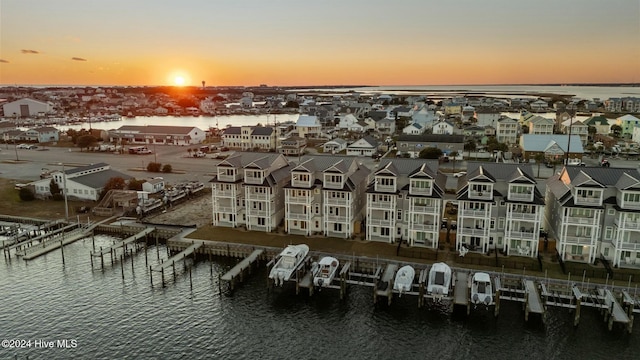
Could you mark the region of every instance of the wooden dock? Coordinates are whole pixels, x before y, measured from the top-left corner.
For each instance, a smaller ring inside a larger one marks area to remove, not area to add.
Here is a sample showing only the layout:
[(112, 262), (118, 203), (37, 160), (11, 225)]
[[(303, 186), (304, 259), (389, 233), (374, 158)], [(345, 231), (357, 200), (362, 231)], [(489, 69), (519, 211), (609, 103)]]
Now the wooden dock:
[(470, 311), (470, 282), (469, 273), (460, 271), (454, 272), (454, 279), (451, 280), (454, 281), (454, 305), (466, 307), (468, 315)]
[(376, 304), (378, 296), (387, 297), (389, 306), (391, 304), (393, 296), (392, 295), (394, 284), (395, 275), (398, 268), (398, 264), (387, 264), (387, 265), (383, 274), (380, 278), (376, 284), (374, 288), (374, 304)]
[(545, 321), (545, 309), (540, 299), (540, 295), (536, 286), (532, 280), (523, 280), (525, 291), (526, 296), (525, 307), (525, 321), (528, 321), (529, 313), (540, 314), (544, 323)]
[(219, 278), (219, 282), (224, 281), (228, 283), (230, 291), (234, 291), (236, 281), (239, 279), (240, 282), (244, 281), (244, 277), (245, 269), (251, 271), (252, 266), (260, 257), (264, 252), (263, 248), (255, 250), (248, 256), (242, 260), (231, 269)]
[(182, 261), (186, 269), (186, 258), (191, 255), (196, 253), (198, 249), (204, 246), (204, 241), (193, 241), (191, 245), (179, 253), (169, 258), (165, 261), (163, 261), (155, 266), (149, 266), (151, 278), (150, 279), (152, 287), (153, 285), (153, 272), (160, 272), (162, 280), (162, 285), (164, 288), (165, 282), (165, 277), (164, 273), (167, 268), (171, 267), (173, 269), (174, 281), (176, 277), (175, 263)]
[[(106, 248), (102, 248), (102, 247), (98, 250), (92, 250), (90, 253), (91, 264), (92, 270), (94, 266), (93, 263), (93, 257), (100, 257), (101, 264), (101, 268), (104, 268), (104, 255), (109, 254), (111, 259), (112, 265), (115, 257), (117, 259), (117, 249), (123, 249), (123, 256), (127, 256), (127, 246), (137, 242), (141, 239), (146, 238), (150, 234), (157, 230), (156, 228), (148, 227), (137, 233), (121, 241), (116, 242), (115, 244), (111, 246)], [(146, 257), (146, 251), (145, 254)]]
[(40, 242), (40, 244), (25, 248), (21, 250), (16, 250), (16, 255), (21, 256), (23, 260), (31, 260), (45, 254), (72, 243), (87, 236), (86, 232), (84, 228), (78, 228), (68, 232), (62, 232)]

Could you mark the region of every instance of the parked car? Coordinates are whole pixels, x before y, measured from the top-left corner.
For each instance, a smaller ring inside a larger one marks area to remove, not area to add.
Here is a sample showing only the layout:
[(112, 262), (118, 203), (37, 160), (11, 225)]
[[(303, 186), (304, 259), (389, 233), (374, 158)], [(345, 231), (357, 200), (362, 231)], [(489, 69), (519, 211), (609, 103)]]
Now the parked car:
[(193, 157), (199, 158), (200, 157), (205, 157), (206, 155), (207, 154), (201, 151), (198, 151), (193, 153)]
[(26, 144), (22, 143), (24, 144), (20, 144), (15, 147), (18, 149), (27, 149), (29, 145), (30, 144)]
[(467, 174), (466, 171), (460, 171), (462, 172), (458, 172), (453, 175), (455, 179), (456, 178), (457, 178), (465, 176)]

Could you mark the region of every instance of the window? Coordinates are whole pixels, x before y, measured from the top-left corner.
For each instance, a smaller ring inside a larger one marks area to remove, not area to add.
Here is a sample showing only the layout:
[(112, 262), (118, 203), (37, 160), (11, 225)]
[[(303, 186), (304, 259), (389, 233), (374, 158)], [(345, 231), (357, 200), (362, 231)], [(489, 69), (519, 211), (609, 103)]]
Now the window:
[(610, 207), (607, 211), (607, 214), (610, 215), (615, 215), (615, 209), (611, 208)]
[[(504, 229), (505, 223), (505, 219), (503, 218), (499, 218), (498, 223), (498, 228), (500, 229)], [(493, 219), (492, 220), (493, 222)]]
[(495, 230), (495, 224), (496, 226), (495, 219), (496, 218), (491, 218), (490, 223), (490, 229)]
[(403, 210), (399, 209), (397, 211), (397, 220), (400, 220), (401, 222), (402, 218), (402, 211)]
[(381, 235), (384, 236), (389, 236), (389, 228), (387, 227), (382, 227), (380, 228), (381, 230)]
[(258, 218), (257, 219), (258, 225), (264, 226), (265, 224), (265, 219), (264, 217), (260, 217)]
[(613, 228), (609, 226), (608, 225), (605, 229), (605, 240), (606, 238), (608, 240), (612, 238), (613, 230)]

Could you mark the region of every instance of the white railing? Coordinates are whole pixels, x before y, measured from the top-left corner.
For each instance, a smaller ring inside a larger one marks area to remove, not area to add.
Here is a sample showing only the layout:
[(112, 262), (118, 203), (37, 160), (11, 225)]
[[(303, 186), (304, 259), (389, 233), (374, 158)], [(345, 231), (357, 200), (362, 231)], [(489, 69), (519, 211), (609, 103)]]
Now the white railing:
[(396, 187), (392, 185), (384, 185), (376, 184), (375, 187), (375, 191), (378, 192), (382, 192), (393, 193), (396, 191)]
[(566, 218), (565, 216), (565, 222), (568, 224), (591, 225), (596, 225), (594, 219), (595, 218), (590, 218), (571, 216), (567, 216)]
[(368, 207), (372, 209), (379, 209), (394, 210), (394, 203), (390, 201), (376, 201), (374, 202), (370, 202), (368, 203)]
[(437, 207), (433, 206), (420, 206), (414, 205), (412, 211), (414, 213), (424, 213), (433, 214), (437, 213)]
[(266, 201), (270, 200), (270, 194), (262, 193), (256, 193), (248, 192), (246, 195), (246, 200), (255, 200)]
[(525, 220), (536, 220), (537, 218), (537, 214), (525, 213), (511, 212), (511, 217), (512, 219)]
[(304, 181), (296, 180), (292, 180), (291, 182), (291, 186), (296, 187), (306, 188), (310, 188), (312, 184), (311, 181)]
[(244, 180), (245, 183), (248, 184), (257, 184), (259, 185), (263, 183), (264, 179), (264, 177), (260, 177), (246, 176)]
[(427, 195), (427, 196), (432, 194), (432, 189), (430, 188), (410, 188), (409, 194), (412, 195)]
[(251, 209), (247, 208), (246, 211), (246, 215), (248, 216), (252, 216), (265, 217), (270, 216), (270, 215), (267, 210)]
[(508, 196), (509, 201), (510, 200), (519, 201), (532, 201), (533, 199), (533, 194), (519, 193), (510, 193)]
[(423, 223), (414, 223), (409, 227), (413, 230), (430, 231), (434, 231), (436, 228), (435, 224)]
[(214, 192), (214, 196), (219, 197), (235, 197), (237, 196), (234, 190), (217, 190)]
[(469, 192), (469, 198), (472, 199), (476, 199), (491, 200), (493, 197), (493, 195), (491, 191), (483, 192), (482, 192), (473, 191)]
[(391, 219), (386, 220), (384, 219), (368, 219), (368, 224), (373, 225), (386, 225), (390, 226), (393, 224), (393, 220)]
[(507, 235), (512, 238), (516, 238), (529, 240), (533, 240), (539, 237), (538, 234), (531, 232), (513, 231), (509, 231)]
[(577, 196), (576, 198), (575, 196), (575, 201), (576, 205), (584, 204), (585, 205), (600, 205), (601, 201), (599, 197), (585, 197)]
[(307, 220), (310, 218), (310, 214), (296, 213), (290, 213), (286, 216), (287, 220)]
[(328, 197), (325, 203), (331, 205), (349, 206), (350, 205), (350, 201), (348, 199), (336, 198), (332, 198)]
[(626, 219), (621, 222), (616, 219), (615, 218), (614, 222), (620, 229), (639, 230), (640, 230), (640, 221), (636, 222), (632, 222), (631, 220), (626, 220)]
[(292, 204), (297, 204), (310, 205), (312, 202), (313, 198), (311, 197), (297, 196), (293, 197), (289, 196), (286, 201), (287, 203)]
[(465, 217), (476, 217), (485, 218), (489, 217), (489, 211), (487, 210), (472, 210), (462, 209), (459, 214)]
[(457, 227), (457, 232), (463, 235), (478, 236), (487, 236), (489, 232), (483, 229), (477, 229), (462, 227)]
[(591, 245), (592, 241), (591, 237), (585, 237), (569, 236), (565, 236), (564, 241), (566, 244), (577, 245)]
[(624, 242), (617, 244), (617, 248), (623, 250), (631, 250), (636, 251), (640, 250), (640, 243)]
[(234, 213), (234, 215), (236, 211), (235, 210), (233, 207), (217, 206), (218, 207), (214, 207), (214, 212), (219, 213)]
[(239, 178), (239, 176), (229, 175), (224, 175), (218, 174), (217, 179), (222, 182), (234, 182), (238, 180)]
[(623, 200), (621, 208), (625, 209), (640, 210), (640, 202), (636, 202), (624, 201)]
[(347, 223), (349, 222), (349, 220), (346, 215), (326, 215), (326, 220), (330, 222)]
[(328, 189), (342, 189), (343, 187), (343, 183), (341, 182), (333, 182), (327, 181), (323, 183), (323, 188)]

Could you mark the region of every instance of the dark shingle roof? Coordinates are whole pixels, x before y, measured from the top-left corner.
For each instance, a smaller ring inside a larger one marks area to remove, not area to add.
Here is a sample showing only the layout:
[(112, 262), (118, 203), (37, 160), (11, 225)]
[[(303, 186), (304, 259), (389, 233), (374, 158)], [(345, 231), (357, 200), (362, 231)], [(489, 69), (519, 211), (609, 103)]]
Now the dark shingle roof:
[(125, 180), (133, 178), (133, 177), (114, 170), (107, 170), (103, 171), (71, 178), (66, 181), (73, 181), (81, 184), (95, 189), (99, 189), (103, 188), (110, 179), (115, 177), (119, 177), (125, 179)]
[(565, 168), (566, 172), (568, 173), (569, 177), (573, 182), (580, 172), (583, 172), (597, 182), (606, 186), (615, 186), (620, 178), (626, 173), (635, 178), (640, 179), (640, 174), (637, 169), (623, 168), (591, 167), (576, 167), (570, 166)]
[(397, 141), (418, 142), (448, 143), (464, 143), (464, 135), (449, 135), (433, 134), (411, 135), (404, 134), (399, 136)]

